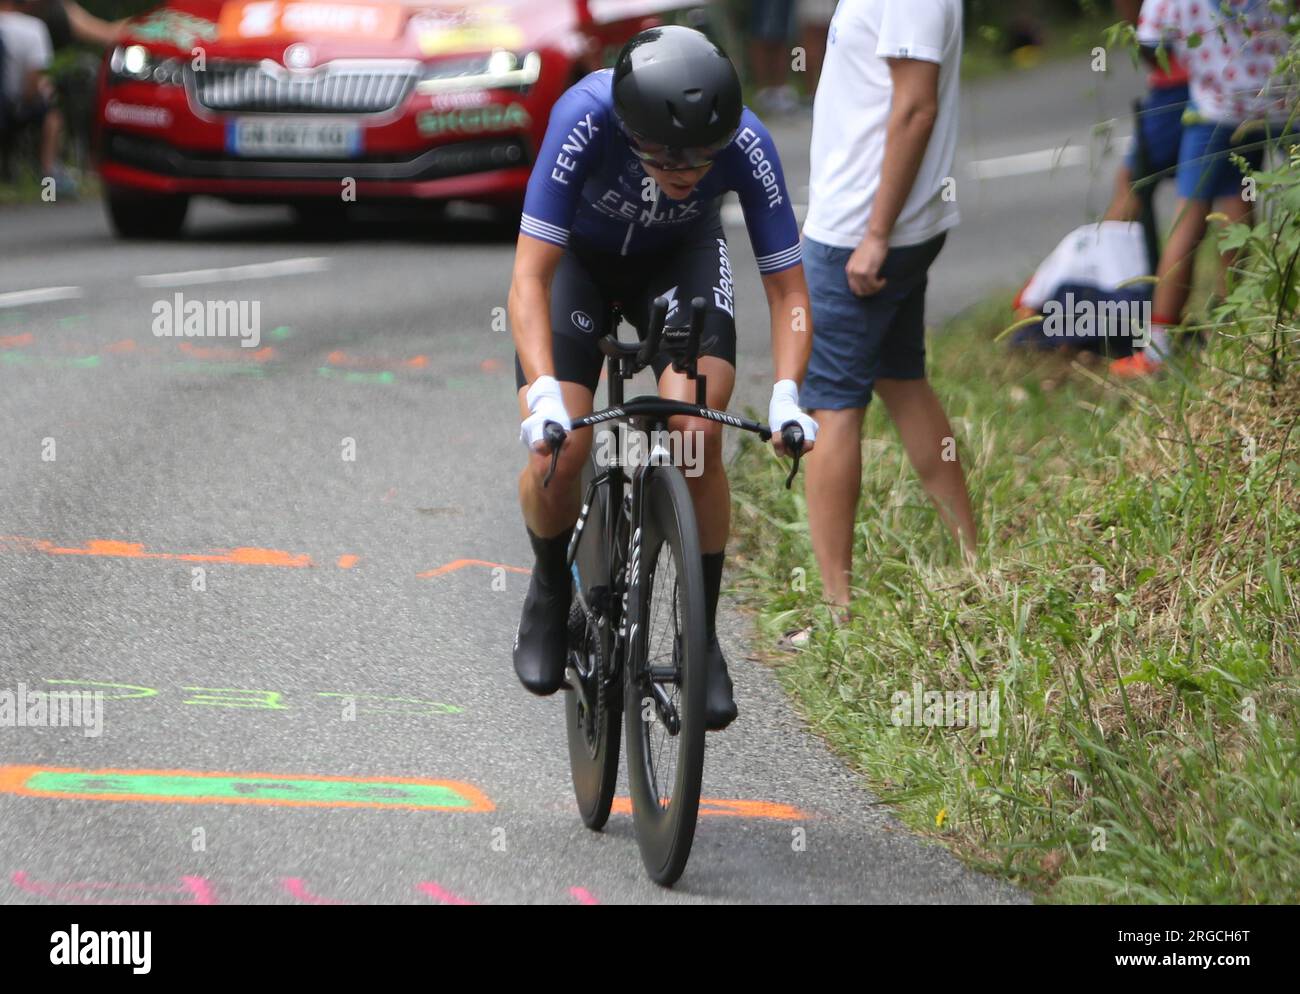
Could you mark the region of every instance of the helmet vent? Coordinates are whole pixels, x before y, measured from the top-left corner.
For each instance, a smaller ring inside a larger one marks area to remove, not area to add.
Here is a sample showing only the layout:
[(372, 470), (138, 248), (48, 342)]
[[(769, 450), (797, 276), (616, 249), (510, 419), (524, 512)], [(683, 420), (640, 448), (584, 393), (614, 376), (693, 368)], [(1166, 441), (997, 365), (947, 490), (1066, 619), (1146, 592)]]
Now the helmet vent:
[(695, 88), (684, 91), (684, 98), (690, 103), (697, 103), (703, 98), (703, 90), (699, 88)]

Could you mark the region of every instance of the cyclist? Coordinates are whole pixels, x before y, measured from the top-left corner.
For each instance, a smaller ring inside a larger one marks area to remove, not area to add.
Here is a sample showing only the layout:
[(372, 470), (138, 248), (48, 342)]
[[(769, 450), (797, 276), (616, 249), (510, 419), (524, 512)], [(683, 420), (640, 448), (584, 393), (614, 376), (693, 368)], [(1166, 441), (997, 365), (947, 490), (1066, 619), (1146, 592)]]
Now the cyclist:
[[(720, 200), (729, 190), (738, 193), (770, 309), (775, 384), (768, 412), (778, 452), (780, 428), (794, 421), (802, 427), (811, 450), (817, 426), (798, 406), (798, 387), (807, 366), (812, 334), (797, 224), (773, 139), (755, 115), (744, 106), (737, 72), (727, 56), (701, 33), (680, 26), (644, 30), (624, 47), (614, 69), (595, 72), (572, 87), (556, 104), (527, 189), (509, 300), (524, 445), (533, 453), (519, 480), (521, 507), (536, 560), (515, 641), (514, 667), (525, 688), (538, 695), (553, 694), (563, 683), (571, 589), (565, 553), (581, 505), (580, 476), (592, 444), (589, 431), (570, 435), (548, 488), (541, 485), (550, 460), (542, 434), (547, 420), (569, 429), (572, 418), (591, 413), (603, 362), (596, 342), (609, 331), (609, 310), (615, 301), (644, 338), (651, 302), (661, 295), (670, 301), (668, 328), (686, 325), (694, 297), (708, 300), (698, 368), (708, 379), (708, 406), (725, 409), (735, 383), (735, 292), (727, 243), (720, 220)], [(707, 726), (716, 731), (737, 717), (733, 690), (714, 630), (724, 551), (730, 523), (730, 492), (722, 461), (721, 425), (704, 419), (674, 418), (669, 430), (703, 437), (702, 473), (687, 478), (698, 519), (706, 594), (708, 635)], [(662, 356), (653, 365), (662, 398), (694, 401), (694, 386)]]

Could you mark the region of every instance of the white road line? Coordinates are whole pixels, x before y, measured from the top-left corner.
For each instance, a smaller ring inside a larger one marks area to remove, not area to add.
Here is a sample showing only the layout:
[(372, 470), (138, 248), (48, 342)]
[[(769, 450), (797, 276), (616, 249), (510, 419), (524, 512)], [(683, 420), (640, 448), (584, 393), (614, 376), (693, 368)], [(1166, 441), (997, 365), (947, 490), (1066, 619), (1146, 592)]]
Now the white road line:
[(249, 265), (139, 276), (135, 280), (136, 284), (143, 287), (169, 287), (270, 278), (321, 272), (330, 268), (330, 259), (323, 257), (304, 257)]
[(1089, 164), (1090, 156), (1088, 149), (1078, 146), (1066, 146), (1061, 148), (1049, 149), (990, 159), (972, 161), (967, 165), (971, 175), (979, 180), (1005, 178)]
[(74, 286), (63, 286), (32, 289), (0, 293), (0, 308), (16, 307), (25, 305), (77, 298), (82, 296), (82, 288)]

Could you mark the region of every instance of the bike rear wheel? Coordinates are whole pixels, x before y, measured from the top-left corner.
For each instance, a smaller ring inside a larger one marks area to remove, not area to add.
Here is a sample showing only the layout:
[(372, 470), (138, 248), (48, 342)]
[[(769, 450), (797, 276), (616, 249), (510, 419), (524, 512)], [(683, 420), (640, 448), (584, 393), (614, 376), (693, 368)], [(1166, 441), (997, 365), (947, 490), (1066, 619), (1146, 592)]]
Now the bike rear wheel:
[[(579, 541), (572, 572), (575, 591), (569, 621), (569, 641), (566, 665), (565, 715), (572, 779), (580, 815), (586, 827), (599, 832), (607, 822), (616, 786), (620, 746), (621, 704), (617, 684), (613, 684), (612, 635), (610, 628), (608, 537), (605, 532), (605, 509), (609, 499), (607, 487), (598, 487)], [(598, 471), (592, 455), (585, 468), (582, 483), (584, 495)], [(597, 614), (593, 619), (582, 606), (583, 600)]]
[(629, 577), (632, 623), (625, 691), (628, 770), (636, 835), (645, 867), (654, 882), (670, 887), (684, 871), (691, 849), (698, 812), (705, 742), (706, 620), (701, 558), (695, 515), (685, 479), (675, 467), (650, 468), (644, 479), (640, 543)]

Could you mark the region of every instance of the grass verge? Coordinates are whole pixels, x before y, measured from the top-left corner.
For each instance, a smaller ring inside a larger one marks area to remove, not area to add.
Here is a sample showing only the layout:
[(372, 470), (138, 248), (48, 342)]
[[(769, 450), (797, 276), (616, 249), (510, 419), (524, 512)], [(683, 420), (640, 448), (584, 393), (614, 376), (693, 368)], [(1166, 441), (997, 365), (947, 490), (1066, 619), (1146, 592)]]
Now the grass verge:
[[(1300, 551), (1300, 387), (1263, 382), (1240, 337), (1220, 334), (1203, 357), (1159, 381), (1129, 387), (1107, 380), (1104, 368), (1047, 356), (1011, 356), (994, 340), (1010, 313), (1004, 299), (991, 301), (954, 322), (932, 341), (932, 379), (953, 421), (985, 544), (979, 568), (964, 568), (909, 466), (882, 410), (871, 409), (864, 445), (863, 505), (856, 530), (855, 620), (846, 628), (819, 627), (809, 650), (771, 658), (808, 722), (858, 769), (907, 824), (939, 839), (981, 869), (1004, 875), (1047, 900), (1065, 902), (1293, 902), (1300, 891), (1300, 729), (1295, 661), (1300, 638), (1296, 577)], [(802, 492), (782, 489), (783, 467), (765, 448), (744, 446), (733, 472), (738, 543), (732, 577), (758, 613), (765, 643), (822, 611)], [(899, 726), (915, 714), (895, 697), (918, 686), (926, 692), (998, 692), (996, 734), (973, 728)]]

